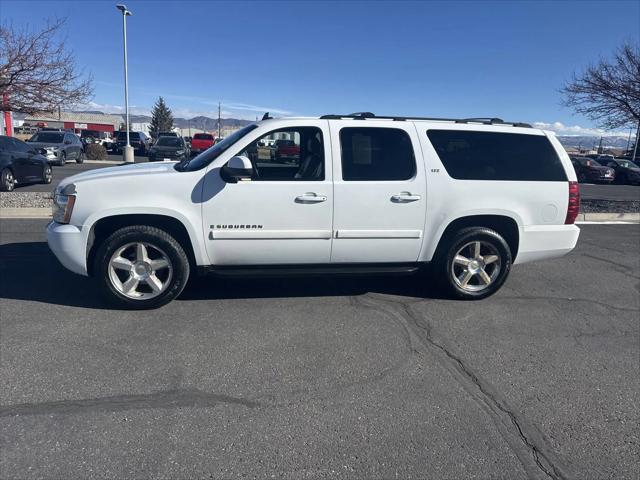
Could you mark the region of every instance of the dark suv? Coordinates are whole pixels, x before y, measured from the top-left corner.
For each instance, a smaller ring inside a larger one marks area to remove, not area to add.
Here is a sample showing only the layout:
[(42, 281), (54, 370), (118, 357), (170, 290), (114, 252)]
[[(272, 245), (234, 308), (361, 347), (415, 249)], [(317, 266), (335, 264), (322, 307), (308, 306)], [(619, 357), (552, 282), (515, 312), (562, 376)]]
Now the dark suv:
[[(130, 141), (130, 145), (135, 149), (135, 153), (142, 155), (146, 154), (150, 143), (150, 139), (144, 133), (140, 131), (141, 132), (129, 132)], [(122, 153), (124, 147), (127, 144), (126, 133), (125, 131), (117, 131), (116, 134), (116, 144), (115, 148), (118, 153)]]

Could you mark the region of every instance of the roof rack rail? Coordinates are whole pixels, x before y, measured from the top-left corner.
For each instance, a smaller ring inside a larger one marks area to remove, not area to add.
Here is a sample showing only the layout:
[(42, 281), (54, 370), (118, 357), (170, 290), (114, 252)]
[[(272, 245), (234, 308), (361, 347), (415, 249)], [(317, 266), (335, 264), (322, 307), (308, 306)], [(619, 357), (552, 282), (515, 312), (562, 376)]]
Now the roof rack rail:
[(428, 117), (400, 116), (377, 116), (370, 112), (357, 112), (350, 114), (330, 114), (321, 116), (320, 119), (353, 119), (357, 120), (376, 119), (382, 119), (398, 121), (415, 120), (423, 120), (449, 122), (464, 124), (471, 123), (480, 123), (486, 125), (510, 125), (516, 127), (532, 128), (529, 123), (505, 121), (499, 118), (495, 117), (461, 118), (463, 119), (450, 118)]

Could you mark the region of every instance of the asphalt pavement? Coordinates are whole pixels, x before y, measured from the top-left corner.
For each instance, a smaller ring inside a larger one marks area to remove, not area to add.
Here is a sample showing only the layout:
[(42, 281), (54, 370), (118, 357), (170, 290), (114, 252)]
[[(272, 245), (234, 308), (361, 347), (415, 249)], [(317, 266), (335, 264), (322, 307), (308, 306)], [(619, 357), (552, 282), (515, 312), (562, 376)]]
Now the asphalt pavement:
[(335, 279), (199, 279), (191, 282), (180, 299), (156, 311), (135, 312), (108, 310), (90, 281), (65, 271), (45, 247), (43, 221), (0, 219), (0, 478), (15, 478), (371, 478), (637, 479), (639, 475), (640, 326), (640, 225), (586, 225), (575, 252), (560, 259), (516, 266), (502, 291), (479, 303), (440, 299), (425, 277)]

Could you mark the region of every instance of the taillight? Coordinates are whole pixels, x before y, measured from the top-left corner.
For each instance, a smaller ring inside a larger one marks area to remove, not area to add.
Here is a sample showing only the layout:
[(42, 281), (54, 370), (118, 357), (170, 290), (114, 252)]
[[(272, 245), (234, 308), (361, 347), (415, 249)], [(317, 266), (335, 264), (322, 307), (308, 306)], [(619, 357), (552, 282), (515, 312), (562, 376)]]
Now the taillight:
[(568, 205), (566, 217), (565, 224), (573, 224), (578, 216), (580, 204), (580, 197), (579, 186), (578, 182), (571, 181), (568, 182), (569, 190)]

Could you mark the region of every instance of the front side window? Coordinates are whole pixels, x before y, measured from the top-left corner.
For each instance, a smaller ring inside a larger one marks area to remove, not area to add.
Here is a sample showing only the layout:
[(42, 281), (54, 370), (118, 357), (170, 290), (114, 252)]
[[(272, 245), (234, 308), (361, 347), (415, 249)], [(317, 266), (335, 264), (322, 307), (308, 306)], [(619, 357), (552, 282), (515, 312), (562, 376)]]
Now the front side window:
[(400, 181), (412, 179), (416, 172), (416, 165), (414, 152), (410, 137), (404, 130), (391, 128), (359, 127), (349, 127), (340, 129), (341, 156), (342, 162), (342, 178), (346, 181)]
[(261, 181), (321, 181), (325, 179), (324, 168), (325, 160), (323, 144), (323, 138), (321, 130), (315, 127), (294, 127), (272, 131), (252, 142), (235, 155), (248, 156), (254, 167), (254, 175), (253, 180)]
[[(427, 135), (447, 172), (452, 178), (466, 180), (550, 181), (567, 181), (566, 173), (555, 150), (546, 136), (538, 135), (462, 130), (428, 130)], [(596, 162), (589, 159), (577, 160), (583, 165), (589, 166)]]

